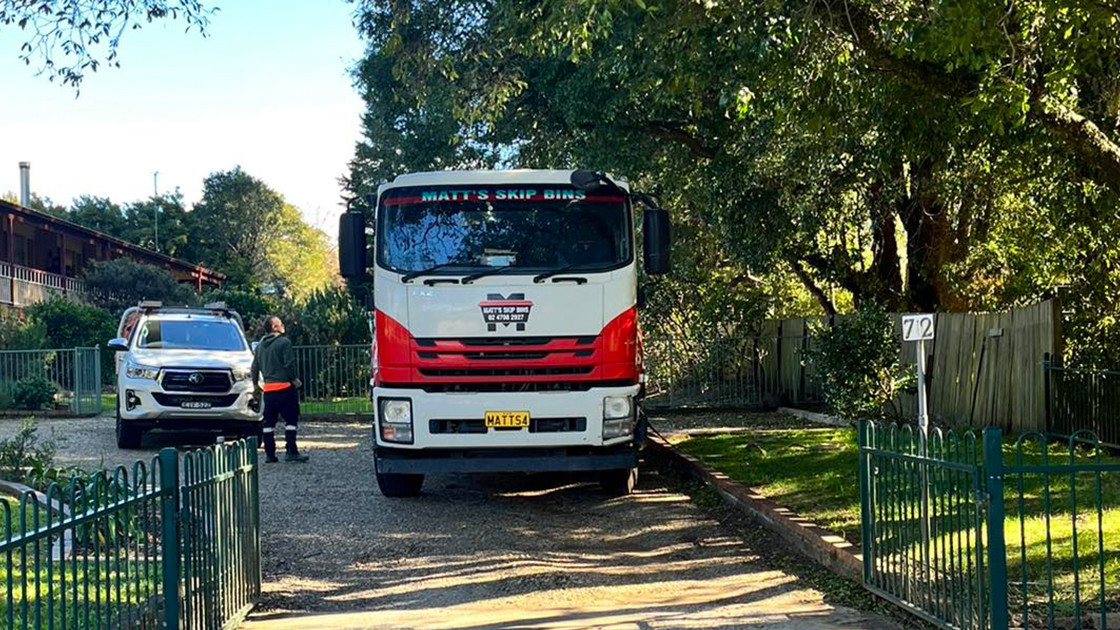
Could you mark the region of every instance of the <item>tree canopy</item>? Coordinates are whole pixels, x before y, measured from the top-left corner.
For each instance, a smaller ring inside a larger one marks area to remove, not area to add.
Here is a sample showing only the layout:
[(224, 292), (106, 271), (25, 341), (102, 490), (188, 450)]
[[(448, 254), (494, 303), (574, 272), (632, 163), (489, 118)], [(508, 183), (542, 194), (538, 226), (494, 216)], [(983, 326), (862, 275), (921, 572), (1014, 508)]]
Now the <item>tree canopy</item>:
[(707, 279), (760, 292), (794, 278), (825, 313), (870, 300), (896, 310), (984, 310), (1028, 302), (1060, 293), (1074, 313), (1066, 336), (1083, 355), (1120, 360), (1120, 268), (1116, 244), (1120, 228), (1120, 7), (1107, 0), (1023, 3), (801, 0), (712, 3), (644, 0), (572, 0), (533, 5), (507, 0), (400, 2), (367, 0), (358, 4), (358, 25), (370, 44), (355, 74), (368, 107), (347, 185), (359, 196), (396, 172), (457, 166), (587, 167), (611, 171), (664, 196), (687, 243), (673, 252), (694, 260)]
[(19, 57), (25, 64), (37, 66), (37, 70), (52, 80), (78, 89), (87, 72), (95, 72), (103, 65), (119, 67), (119, 48), (123, 37), (127, 32), (157, 21), (176, 20), (185, 23), (187, 32), (194, 30), (204, 35), (215, 10), (195, 0), (0, 0), (0, 27), (20, 29), (22, 40)]

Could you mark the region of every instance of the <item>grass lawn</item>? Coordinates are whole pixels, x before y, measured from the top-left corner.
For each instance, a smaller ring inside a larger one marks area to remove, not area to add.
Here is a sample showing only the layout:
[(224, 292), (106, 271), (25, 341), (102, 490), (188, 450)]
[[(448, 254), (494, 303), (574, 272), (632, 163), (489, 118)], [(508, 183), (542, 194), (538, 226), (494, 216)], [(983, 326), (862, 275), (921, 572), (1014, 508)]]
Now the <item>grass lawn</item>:
[[(1055, 615), (1070, 614), (1076, 596), (1087, 610), (1100, 607), (1101, 575), (1108, 605), (1120, 603), (1120, 472), (1104, 472), (1098, 480), (1094, 473), (1079, 473), (1072, 484), (1068, 475), (1008, 474), (1005, 481), (1005, 534), (1008, 562), (1009, 596), (1013, 614), (1025, 599), (1030, 602), (1032, 616), (1048, 614), (1050, 584), (1055, 592)], [(856, 430), (845, 428), (761, 428), (750, 432), (696, 437), (681, 442), (677, 446), (786, 507), (858, 544), (860, 540), (860, 513)], [(1021, 456), (1011, 441), (1004, 444), (1004, 465), (1035, 465), (1042, 461), (1042, 448), (1035, 443), (1023, 447)], [(1054, 444), (1048, 450), (1050, 464), (1069, 463), (1069, 446)], [(1102, 455), (1102, 461), (1120, 464), (1120, 458)], [(1081, 451), (1076, 462), (1088, 463), (1089, 455)], [(1099, 512), (1096, 501), (1098, 482), (1101, 499)], [(1104, 554), (1097, 553), (1102, 541)], [(1050, 517), (1046, 518), (1048, 498)]]
[[(20, 499), (9, 496), (0, 496), (0, 541), (8, 540), (9, 536), (15, 537), (26, 531), (34, 529), (34, 509), (28, 509), (21, 519)], [(47, 518), (44, 510), (39, 510), (39, 525), (45, 524)], [(53, 517), (58, 518), (57, 512)], [(8, 524), (10, 521), (10, 530)]]

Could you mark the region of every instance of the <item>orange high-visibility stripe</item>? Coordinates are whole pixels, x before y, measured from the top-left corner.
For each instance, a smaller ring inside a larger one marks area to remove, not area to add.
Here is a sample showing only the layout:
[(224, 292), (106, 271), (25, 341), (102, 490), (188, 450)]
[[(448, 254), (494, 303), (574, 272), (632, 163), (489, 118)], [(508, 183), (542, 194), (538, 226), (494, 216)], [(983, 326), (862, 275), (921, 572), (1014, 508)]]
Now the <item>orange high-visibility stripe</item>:
[(280, 391), (291, 387), (291, 383), (287, 382), (275, 382), (271, 383), (267, 382), (263, 384), (263, 392), (271, 392)]

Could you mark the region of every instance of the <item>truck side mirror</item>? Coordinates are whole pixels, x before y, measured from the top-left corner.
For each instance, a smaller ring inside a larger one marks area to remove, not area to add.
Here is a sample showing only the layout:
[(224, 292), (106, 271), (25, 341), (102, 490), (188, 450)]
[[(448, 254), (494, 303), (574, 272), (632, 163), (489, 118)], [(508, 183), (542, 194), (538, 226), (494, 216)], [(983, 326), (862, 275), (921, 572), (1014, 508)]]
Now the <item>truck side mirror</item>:
[(646, 272), (650, 275), (660, 275), (668, 273), (671, 269), (670, 258), (671, 238), (668, 212), (658, 208), (647, 208), (643, 214), (644, 264)]
[(127, 340), (122, 337), (118, 337), (108, 341), (107, 346), (110, 350), (119, 351), (128, 351)]
[(365, 217), (361, 212), (347, 212), (340, 215), (339, 230), (339, 254), (340, 272), (343, 277), (349, 280), (359, 280), (365, 277), (366, 269), (366, 250)]

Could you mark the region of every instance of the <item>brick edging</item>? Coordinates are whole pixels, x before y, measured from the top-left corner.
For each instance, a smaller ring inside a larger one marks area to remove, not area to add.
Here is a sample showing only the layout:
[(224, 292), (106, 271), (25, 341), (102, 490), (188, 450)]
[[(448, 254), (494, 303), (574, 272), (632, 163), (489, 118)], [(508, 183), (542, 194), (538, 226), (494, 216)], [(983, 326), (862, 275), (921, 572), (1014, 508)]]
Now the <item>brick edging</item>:
[(695, 457), (681, 451), (659, 437), (651, 436), (648, 442), (652, 448), (683, 466), (688, 472), (702, 481), (719, 493), (724, 500), (773, 531), (792, 544), (796, 550), (835, 573), (862, 584), (862, 555), (860, 549), (840, 536), (813, 523), (767, 498), (759, 492), (733, 480), (724, 473), (714, 470)]

